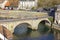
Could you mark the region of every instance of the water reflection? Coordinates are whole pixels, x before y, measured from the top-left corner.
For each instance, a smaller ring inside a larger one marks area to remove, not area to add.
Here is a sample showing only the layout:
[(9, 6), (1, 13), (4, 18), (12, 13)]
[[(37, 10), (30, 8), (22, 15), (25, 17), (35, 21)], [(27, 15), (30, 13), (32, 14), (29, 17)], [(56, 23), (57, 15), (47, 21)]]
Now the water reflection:
[[(28, 30), (26, 33), (22, 34), (21, 33), (18, 37), (18, 35), (14, 35), (14, 40), (54, 40), (54, 36), (52, 32), (47, 32), (46, 30), (47, 30), (46, 26), (45, 28), (41, 25), (43, 28), (40, 28), (40, 29), (36, 31), (31, 31), (33, 30), (29, 29)], [(40, 31), (44, 29), (45, 31)]]
[(40, 23), (38, 27), (38, 30), (39, 32), (44, 34), (45, 33), (48, 31), (49, 31), (49, 29), (48, 25), (47, 25)]

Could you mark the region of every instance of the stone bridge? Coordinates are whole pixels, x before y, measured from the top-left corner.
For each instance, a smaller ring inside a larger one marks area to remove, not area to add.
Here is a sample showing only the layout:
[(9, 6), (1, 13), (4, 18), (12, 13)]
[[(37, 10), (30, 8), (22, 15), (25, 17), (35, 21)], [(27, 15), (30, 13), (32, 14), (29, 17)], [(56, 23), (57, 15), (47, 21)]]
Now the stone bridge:
[(1, 25), (5, 27), (11, 31), (13, 33), (16, 27), (17, 28), (20, 24), (23, 28), (23, 26), (27, 26), (29, 28), (34, 29), (38, 29), (38, 27), (39, 23), (44, 22), (49, 23), (51, 26), (51, 23), (48, 18), (41, 18), (37, 19), (39, 18), (35, 18), (33, 19), (23, 19), (20, 20), (18, 19), (19, 20), (15, 19), (11, 20), (13, 19), (5, 20), (0, 20), (0, 25)]
[[(51, 25), (51, 23), (48, 18), (50, 17), (48, 15), (47, 13), (43, 13), (43, 12), (31, 12), (30, 10), (28, 13), (27, 11), (8, 11), (8, 10), (2, 10), (2, 11), (0, 11), (0, 25), (4, 26), (5, 27), (13, 33), (17, 29), (21, 28), (22, 29), (25, 30), (25, 29), (22, 28), (27, 28), (27, 27), (32, 29), (36, 29), (37, 31), (38, 28), (40, 23), (45, 23), (45, 24), (47, 23), (47, 24), (50, 24)], [(1, 18), (1, 17), (3, 17)], [(2, 18), (4, 18), (2, 19)]]

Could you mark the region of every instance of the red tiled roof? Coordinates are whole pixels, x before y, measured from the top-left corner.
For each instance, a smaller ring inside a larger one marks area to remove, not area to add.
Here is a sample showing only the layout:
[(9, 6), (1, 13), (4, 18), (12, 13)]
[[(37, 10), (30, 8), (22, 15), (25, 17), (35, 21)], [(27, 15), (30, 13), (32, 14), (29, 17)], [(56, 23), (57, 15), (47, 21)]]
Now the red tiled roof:
[(9, 1), (4, 5), (6, 6), (10, 6), (10, 2)]

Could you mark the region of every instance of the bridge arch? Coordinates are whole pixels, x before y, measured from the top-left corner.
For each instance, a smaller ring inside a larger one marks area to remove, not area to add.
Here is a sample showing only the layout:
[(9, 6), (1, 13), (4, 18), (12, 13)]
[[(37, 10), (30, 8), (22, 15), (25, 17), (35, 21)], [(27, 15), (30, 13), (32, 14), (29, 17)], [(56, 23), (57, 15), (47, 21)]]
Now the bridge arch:
[[(37, 27), (38, 30), (43, 29), (44, 31), (44, 27), (43, 26), (45, 26), (45, 28), (47, 24), (48, 28), (52, 25), (51, 24), (50, 20), (46, 19), (41, 19), (38, 24), (38, 29)], [(41, 26), (40, 27), (40, 25), (41, 25)], [(42, 29), (41, 27), (42, 26)]]
[(51, 25), (51, 21), (48, 19), (41, 19), (38, 24), (38, 25), (43, 22), (48, 23)]
[(21, 23), (17, 25), (14, 29), (14, 34), (18, 35), (21, 34), (26, 33), (29, 27), (30, 29), (31, 25), (28, 23)]

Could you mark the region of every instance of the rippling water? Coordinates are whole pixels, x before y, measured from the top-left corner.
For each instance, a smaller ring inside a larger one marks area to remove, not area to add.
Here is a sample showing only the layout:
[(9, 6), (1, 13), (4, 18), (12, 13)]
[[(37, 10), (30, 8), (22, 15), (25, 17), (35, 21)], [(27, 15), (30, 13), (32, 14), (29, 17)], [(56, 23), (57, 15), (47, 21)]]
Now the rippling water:
[[(54, 40), (54, 36), (52, 32), (43, 32), (45, 31), (41, 32), (39, 30), (35, 31), (30, 30), (32, 29), (27, 29), (29, 30), (25, 33), (19, 35), (15, 35), (14, 33), (14, 40)], [(45, 29), (46, 29), (46, 28), (45, 27)]]

